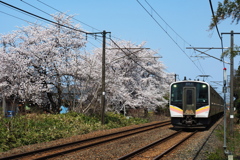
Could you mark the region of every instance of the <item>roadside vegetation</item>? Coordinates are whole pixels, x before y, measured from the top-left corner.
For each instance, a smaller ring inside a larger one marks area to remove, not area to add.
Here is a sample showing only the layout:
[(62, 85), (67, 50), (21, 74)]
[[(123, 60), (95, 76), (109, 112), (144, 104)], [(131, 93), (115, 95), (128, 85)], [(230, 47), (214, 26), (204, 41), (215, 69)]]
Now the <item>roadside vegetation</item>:
[(105, 125), (101, 125), (100, 117), (94, 116), (86, 116), (86, 115), (73, 112), (63, 114), (30, 114), (18, 116), (15, 116), (11, 118), (4, 118), (2, 115), (0, 118), (0, 152), (3, 152), (21, 146), (50, 141), (62, 138), (70, 137), (76, 135), (80, 135), (99, 130), (109, 129), (127, 126), (136, 124), (147, 123), (148, 121), (147, 119), (133, 118), (127, 118), (119, 114), (107, 113), (105, 119)]
[[(234, 158), (234, 160), (240, 158), (240, 124), (236, 123), (234, 125), (234, 132), (232, 136), (230, 136), (229, 131), (228, 129), (227, 132), (227, 140), (226, 138), (227, 143), (227, 147), (226, 149), (233, 154)], [(216, 151), (213, 153), (209, 153), (208, 159), (211, 160), (227, 160), (228, 158), (228, 156), (224, 154), (223, 143), (224, 145), (224, 131), (223, 126), (220, 126), (217, 130), (215, 134), (216, 134), (217, 138), (222, 142), (222, 145), (217, 147)]]

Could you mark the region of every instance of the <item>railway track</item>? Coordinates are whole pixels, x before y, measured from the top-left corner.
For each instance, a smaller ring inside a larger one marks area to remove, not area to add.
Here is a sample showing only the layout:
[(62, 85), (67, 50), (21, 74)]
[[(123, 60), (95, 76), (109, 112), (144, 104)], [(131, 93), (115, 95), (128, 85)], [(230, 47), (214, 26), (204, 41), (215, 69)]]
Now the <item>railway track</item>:
[(119, 158), (117, 159), (119, 160), (123, 160), (130, 159), (134, 160), (147, 159), (152, 159), (156, 160), (160, 159), (164, 156), (165, 156), (170, 152), (175, 149), (181, 144), (192, 136), (197, 133), (197, 131), (193, 132), (184, 132), (180, 130), (162, 139), (156, 141), (133, 152), (130, 153)]
[[(178, 131), (166, 137), (156, 141), (139, 149), (125, 155), (117, 159), (120, 160), (124, 160), (129, 159), (134, 160), (149, 159), (156, 160), (161, 159), (168, 155), (171, 151), (175, 150), (179, 150), (179, 148), (178, 146), (182, 144), (184, 142), (189, 139), (194, 135), (196, 134), (197, 135), (193, 137), (195, 137), (202, 134), (204, 132), (199, 132), (196, 130), (193, 132), (184, 132), (181, 130)], [(221, 122), (223, 118), (222, 118), (215, 123), (214, 123), (212, 127), (208, 130), (210, 133), (201, 146), (197, 151), (196, 153), (193, 153), (193, 155), (192, 159), (197, 159), (197, 158), (207, 141), (210, 137), (213, 132), (220, 123)]]
[(170, 121), (163, 121), (165, 122), (160, 122), (131, 129), (121, 131), (113, 133), (95, 137), (77, 141), (69, 143), (51, 147), (41, 149), (33, 151), (23, 153), (5, 157), (0, 158), (0, 160), (9, 160), (13, 159), (24, 160), (34, 159), (36, 160), (52, 158), (64, 155), (65, 154), (81, 150), (98, 145), (110, 142), (119, 139), (123, 138), (144, 132), (148, 131), (171, 124)]

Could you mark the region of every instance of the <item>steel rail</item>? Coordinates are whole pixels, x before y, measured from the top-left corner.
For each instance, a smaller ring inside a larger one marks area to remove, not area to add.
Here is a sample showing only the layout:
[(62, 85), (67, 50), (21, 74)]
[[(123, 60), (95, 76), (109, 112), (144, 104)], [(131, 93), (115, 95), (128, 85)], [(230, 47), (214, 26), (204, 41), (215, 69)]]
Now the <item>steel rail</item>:
[(219, 120), (218, 121), (215, 126), (215, 123), (214, 126), (212, 127), (214, 127), (207, 138), (206, 139), (200, 148), (195, 155), (193, 159), (194, 160), (196, 160), (200, 153), (203, 148), (211, 136), (215, 130), (219, 125), (221, 122), (222, 120), (223, 122), (223, 118), (222, 118)]
[(167, 154), (177, 147), (191, 137), (198, 132), (197, 129), (196, 131), (192, 133), (186, 137), (176, 144), (168, 149), (168, 150), (165, 151), (159, 155), (153, 158), (153, 160), (158, 160), (163, 157), (163, 156)]
[[(43, 160), (65, 154), (79, 150), (87, 148), (98, 145), (109, 142), (111, 142), (111, 141), (119, 139), (124, 138), (127, 136), (129, 136), (133, 135), (147, 131), (163, 126), (170, 124), (168, 122), (165, 124), (160, 124), (153, 126), (151, 127), (153, 128), (149, 128), (142, 130), (127, 134), (118, 136), (118, 137), (111, 138), (106, 140), (104, 140), (97, 142), (82, 146), (70, 149), (56, 153), (51, 154), (34, 159), (35, 160)], [(130, 129), (131, 131), (133, 130), (131, 129)], [(150, 126), (145, 126), (148, 127)]]
[[(156, 128), (165, 126), (170, 124), (170, 121), (163, 121), (165, 122), (161, 122), (143, 126), (125, 130), (108, 134), (90, 138), (82, 140), (80, 140), (64, 144), (56, 146), (50, 147), (45, 148), (32, 151), (23, 153), (0, 158), (0, 160), (7, 160), (12, 159), (19, 158), (32, 155), (37, 153), (46, 152), (50, 150), (55, 150), (60, 148), (67, 147), (73, 145), (79, 144), (80, 143), (84, 143), (99, 139), (119, 135), (117, 134), (121, 134), (129, 132), (136, 130), (141, 130), (132, 133), (112, 138), (111, 138), (108, 140), (98, 142), (83, 146), (74, 148), (75, 149), (70, 149), (63, 152), (61, 152), (47, 156), (43, 157), (44, 158), (43, 159), (53, 157), (57, 156), (57, 155), (71, 152), (89, 147), (100, 144), (104, 143), (129, 136), (143, 132), (151, 130)], [(42, 159), (43, 158), (36, 158), (37, 159)], [(145, 128), (147, 129), (144, 129)]]
[(123, 160), (133, 157), (133, 156), (138, 154), (158, 144), (162, 143), (167, 140), (174, 137), (179, 134), (182, 133), (182, 130), (180, 130), (166, 137), (156, 141), (150, 144), (139, 149), (132, 152), (117, 159), (118, 160)]

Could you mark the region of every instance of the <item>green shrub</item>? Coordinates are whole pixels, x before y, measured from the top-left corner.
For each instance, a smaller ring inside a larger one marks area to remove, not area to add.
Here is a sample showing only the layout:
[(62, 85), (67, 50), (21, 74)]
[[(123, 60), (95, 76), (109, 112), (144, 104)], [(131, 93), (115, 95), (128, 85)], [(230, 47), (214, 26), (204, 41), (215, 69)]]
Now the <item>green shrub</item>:
[(225, 160), (226, 159), (227, 160), (226, 155), (225, 157), (224, 153), (222, 146), (221, 148), (218, 148), (215, 153), (210, 153), (208, 157), (208, 160)]
[(146, 119), (136, 118), (130, 117), (132, 118), (128, 118), (123, 115), (119, 114), (115, 114), (110, 112), (111, 113), (107, 113), (105, 117), (105, 123), (108, 129), (109, 128), (113, 128), (122, 127), (135, 124), (147, 123), (149, 121)]
[(70, 112), (65, 114), (57, 114), (53, 115), (49, 114), (33, 114), (11, 117), (13, 118), (6, 118), (0, 115), (0, 152), (6, 151), (13, 148), (21, 146), (26, 145), (44, 142), (72, 136), (74, 135), (85, 134), (97, 130), (107, 129), (121, 127), (134, 124), (146, 123), (148, 121), (144, 119), (134, 118), (127, 118), (121, 115), (111, 113), (107, 113), (105, 119), (106, 122), (105, 125), (101, 125), (100, 118), (93, 116), (86, 116), (86, 115), (73, 112)]

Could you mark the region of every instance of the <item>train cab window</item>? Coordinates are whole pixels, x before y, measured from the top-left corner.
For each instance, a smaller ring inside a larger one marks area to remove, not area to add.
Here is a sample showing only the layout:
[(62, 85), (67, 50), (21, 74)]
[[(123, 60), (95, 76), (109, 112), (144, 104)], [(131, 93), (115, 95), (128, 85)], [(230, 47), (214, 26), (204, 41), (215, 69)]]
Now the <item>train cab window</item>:
[(187, 90), (186, 97), (186, 104), (189, 105), (193, 104), (193, 91), (191, 90)]
[(197, 99), (197, 103), (208, 103), (208, 86), (205, 84), (197, 84), (197, 91), (198, 89), (197, 94), (198, 92)]
[(171, 87), (171, 102), (173, 103), (177, 103), (182, 102), (182, 84), (173, 84)]

